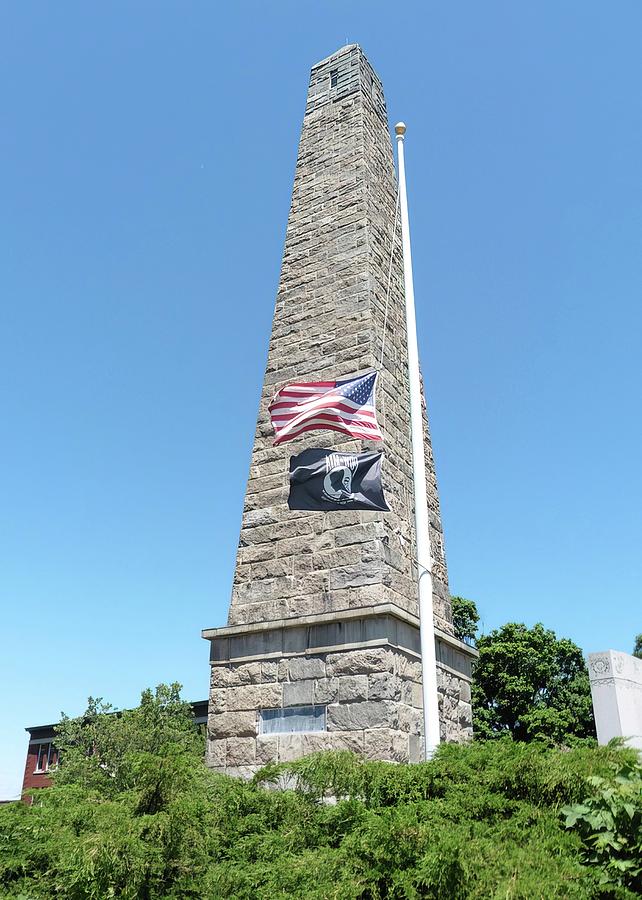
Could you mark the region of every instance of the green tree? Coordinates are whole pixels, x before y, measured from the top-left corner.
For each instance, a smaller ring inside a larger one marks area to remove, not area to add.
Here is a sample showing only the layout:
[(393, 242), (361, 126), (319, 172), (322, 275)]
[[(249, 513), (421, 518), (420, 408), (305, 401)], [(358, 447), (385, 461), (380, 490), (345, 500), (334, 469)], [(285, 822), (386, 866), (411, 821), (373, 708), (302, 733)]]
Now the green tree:
[(168, 755), (175, 757), (182, 754), (198, 759), (203, 750), (203, 741), (194, 723), (190, 705), (180, 698), (180, 685), (175, 683), (170, 685), (159, 685), (154, 691), (147, 689), (142, 692), (140, 706), (131, 710), (117, 711), (101, 699), (89, 698), (87, 709), (80, 717), (72, 718), (63, 715), (56, 731), (56, 742), (62, 762), (54, 777), (57, 784), (75, 784), (87, 789), (97, 790), (104, 796), (113, 796), (134, 786), (138, 778), (141, 759)]
[(547, 738), (555, 742), (564, 742), (570, 738), (594, 737), (595, 731), (588, 675), (581, 649), (569, 639), (557, 637), (540, 623), (531, 628), (519, 623), (509, 623), (478, 639), (479, 658), (474, 667), (472, 699), (474, 728), (477, 737), (492, 738), (507, 734), (517, 741), (528, 741), (537, 738)]
[(180, 686), (175, 684), (144, 691), (138, 708), (116, 713), (109, 704), (90, 698), (86, 712), (75, 720), (64, 717), (56, 737), (61, 759), (52, 787), (34, 792), (32, 807), (21, 803), (0, 812), (0, 896), (82, 898), (118, 897), (127, 900), (202, 896), (190, 886), (203, 877), (216, 850), (218, 832), (208, 826), (208, 816), (215, 800), (212, 782), (215, 777), (203, 764), (203, 738), (194, 724), (189, 705), (180, 699)]
[(451, 596), (451, 603), (453, 624), (455, 631), (455, 635), (461, 640), (472, 644), (475, 640), (477, 635), (477, 627), (480, 619), (475, 602), (471, 600), (458, 596)]
[(637, 657), (642, 659), (642, 633), (640, 633), (636, 636), (633, 651), (633, 656)]

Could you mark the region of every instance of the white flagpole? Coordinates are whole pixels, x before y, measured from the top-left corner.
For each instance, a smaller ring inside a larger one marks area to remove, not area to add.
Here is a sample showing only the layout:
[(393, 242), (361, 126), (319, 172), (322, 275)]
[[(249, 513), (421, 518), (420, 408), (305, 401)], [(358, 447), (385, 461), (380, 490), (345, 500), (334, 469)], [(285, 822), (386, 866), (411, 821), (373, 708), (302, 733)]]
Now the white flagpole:
[(440, 742), (440, 733), (433, 610), (432, 559), (430, 543), (428, 507), (427, 500), (423, 416), (422, 406), (410, 239), (404, 156), (404, 136), (407, 128), (404, 123), (398, 123), (395, 127), (397, 141), (404, 280), (408, 355), (415, 519), (422, 668), (422, 683), (424, 716), (425, 758), (430, 759)]

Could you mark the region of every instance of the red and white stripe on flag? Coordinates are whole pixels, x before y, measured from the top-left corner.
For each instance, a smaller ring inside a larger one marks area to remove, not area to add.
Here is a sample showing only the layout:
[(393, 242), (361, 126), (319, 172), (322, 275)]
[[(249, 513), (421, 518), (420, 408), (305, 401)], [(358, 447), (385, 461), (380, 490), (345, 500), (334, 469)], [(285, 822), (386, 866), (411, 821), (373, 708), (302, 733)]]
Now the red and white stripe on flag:
[(334, 430), (359, 439), (381, 441), (382, 436), (377, 422), (375, 404), (375, 389), (377, 372), (371, 372), (363, 376), (342, 381), (297, 383), (288, 384), (279, 390), (268, 407), (276, 436), (274, 444), (279, 444), (296, 438), (307, 431), (318, 430)]

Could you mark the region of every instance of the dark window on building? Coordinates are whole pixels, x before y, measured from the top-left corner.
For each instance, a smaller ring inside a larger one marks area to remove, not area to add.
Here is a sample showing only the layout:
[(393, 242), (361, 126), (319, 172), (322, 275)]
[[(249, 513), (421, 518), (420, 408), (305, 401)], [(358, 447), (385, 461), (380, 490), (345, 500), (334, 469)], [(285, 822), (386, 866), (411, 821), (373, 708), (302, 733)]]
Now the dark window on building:
[(325, 711), (325, 706), (300, 706), (274, 709), (265, 709), (260, 712), (259, 729), (259, 734), (296, 733), (326, 730)]
[(37, 762), (35, 772), (40, 773), (46, 772), (55, 767), (57, 760), (57, 752), (50, 742), (45, 743), (40, 743), (38, 746)]
[(337, 86), (338, 82), (338, 70), (336, 69), (330, 71), (330, 87), (333, 88)]

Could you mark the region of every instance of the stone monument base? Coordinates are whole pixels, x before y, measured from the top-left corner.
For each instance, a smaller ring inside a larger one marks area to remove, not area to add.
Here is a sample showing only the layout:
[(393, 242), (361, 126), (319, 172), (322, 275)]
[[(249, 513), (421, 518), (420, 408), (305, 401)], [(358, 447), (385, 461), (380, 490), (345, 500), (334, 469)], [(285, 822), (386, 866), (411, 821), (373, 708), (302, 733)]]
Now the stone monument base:
[[(418, 763), (423, 757), (423, 724), (419, 619), (390, 603), (374, 607), (292, 618), (268, 623), (239, 625), (203, 630), (203, 637), (211, 642), (211, 674), (206, 761), (216, 771), (247, 777), (269, 762), (290, 762), (316, 750), (349, 749), (371, 759)], [(439, 629), (436, 634), (441, 731), (443, 740), (463, 740), (473, 735), (470, 695), (471, 668), (478, 651)]]

